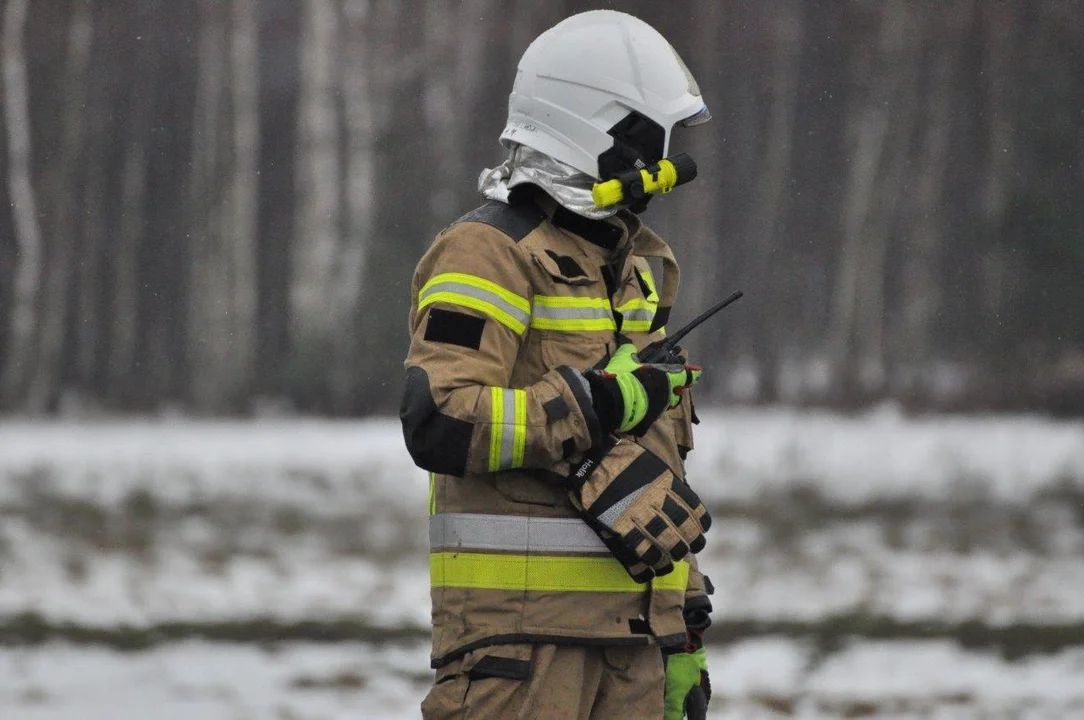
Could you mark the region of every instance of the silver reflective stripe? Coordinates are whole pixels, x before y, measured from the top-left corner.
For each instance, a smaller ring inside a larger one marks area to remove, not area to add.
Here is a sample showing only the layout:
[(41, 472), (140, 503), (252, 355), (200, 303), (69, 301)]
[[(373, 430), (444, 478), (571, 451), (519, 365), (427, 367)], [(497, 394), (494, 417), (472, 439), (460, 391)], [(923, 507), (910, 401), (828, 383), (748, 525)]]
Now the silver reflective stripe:
[(655, 314), (653, 310), (645, 309), (634, 309), (621, 312), (625, 321), (642, 321), (647, 322), (652, 320)]
[(512, 305), (495, 293), (463, 283), (451, 281), (444, 281), (433, 284), (420, 294), (420, 302), (434, 293), (442, 292), (453, 293), (470, 297), (489, 303), (500, 309), (526, 326), (530, 321), (530, 314)]
[(501, 469), (514, 468), (514, 453), (516, 416), (515, 407), (515, 391), (511, 389), (502, 389), (503, 421), (503, 430), (501, 438), (499, 465)]
[(532, 309), (533, 317), (554, 320), (581, 320), (608, 319), (612, 317), (609, 308), (603, 307), (551, 307), (535, 304)]
[(640, 494), (646, 490), (648, 486), (645, 485), (623, 498), (597, 517), (602, 523), (612, 528), (617, 519), (636, 499)]
[(544, 518), (487, 514), (443, 513), (429, 517), (430, 550), (434, 552), (443, 550), (468, 549), (497, 551), (550, 553), (565, 552), (609, 554), (608, 550), (591, 528), (578, 518)]

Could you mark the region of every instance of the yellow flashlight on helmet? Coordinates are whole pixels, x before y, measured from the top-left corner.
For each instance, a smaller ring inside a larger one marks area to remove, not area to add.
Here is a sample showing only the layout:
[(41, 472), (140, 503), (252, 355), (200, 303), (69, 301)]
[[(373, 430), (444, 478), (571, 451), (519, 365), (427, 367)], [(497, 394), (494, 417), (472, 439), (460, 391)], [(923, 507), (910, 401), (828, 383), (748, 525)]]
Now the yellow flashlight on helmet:
[(592, 188), (592, 197), (596, 206), (600, 208), (608, 207), (625, 201), (635, 202), (653, 193), (666, 194), (678, 186), (694, 179), (697, 174), (697, 165), (687, 153), (680, 153), (648, 167), (626, 171), (608, 180), (594, 184)]

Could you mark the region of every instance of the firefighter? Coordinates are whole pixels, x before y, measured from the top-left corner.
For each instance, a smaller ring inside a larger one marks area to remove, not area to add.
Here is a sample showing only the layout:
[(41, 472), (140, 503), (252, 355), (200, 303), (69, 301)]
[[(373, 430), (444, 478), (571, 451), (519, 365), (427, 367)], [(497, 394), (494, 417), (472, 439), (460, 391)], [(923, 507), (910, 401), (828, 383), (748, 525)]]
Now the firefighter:
[[(699, 88), (673, 47), (651, 26), (627, 14), (602, 10), (573, 15), (534, 39), (519, 63), (501, 143), (509, 151), (503, 164), (482, 173), (478, 187), (488, 201), (443, 229), (415, 268), (409, 322), (412, 335), (400, 414), (406, 445), (415, 463), (430, 472), (429, 521), (434, 684), (422, 705), (424, 718), (675, 718), (703, 715), (710, 692), (701, 635), (709, 623), (711, 583), (697, 569), (693, 555), (703, 548), (711, 517), (684, 477), (683, 460), (693, 446), (691, 389), (701, 370), (683, 361), (661, 365), (640, 362), (638, 352), (662, 337), (677, 289), (679, 270), (672, 251), (637, 215), (652, 197), (634, 175), (665, 160), (672, 130), (710, 119)], [(601, 182), (633, 178), (614, 201), (595, 202)], [(669, 189), (662, 179), (648, 188)]]

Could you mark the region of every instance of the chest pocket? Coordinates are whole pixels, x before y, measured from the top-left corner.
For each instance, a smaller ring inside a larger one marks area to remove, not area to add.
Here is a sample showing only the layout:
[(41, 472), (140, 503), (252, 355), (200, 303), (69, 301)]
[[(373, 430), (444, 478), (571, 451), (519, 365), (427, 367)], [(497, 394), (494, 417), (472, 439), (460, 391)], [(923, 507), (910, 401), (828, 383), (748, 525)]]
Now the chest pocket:
[(581, 258), (565, 255), (547, 249), (532, 251), (533, 262), (543, 271), (548, 282), (537, 290), (532, 300), (531, 321), (531, 334), (536, 337), (544, 366), (549, 369), (564, 365), (582, 370), (591, 367), (605, 357), (612, 344), (616, 325), (604, 283), (598, 268), (586, 264)]

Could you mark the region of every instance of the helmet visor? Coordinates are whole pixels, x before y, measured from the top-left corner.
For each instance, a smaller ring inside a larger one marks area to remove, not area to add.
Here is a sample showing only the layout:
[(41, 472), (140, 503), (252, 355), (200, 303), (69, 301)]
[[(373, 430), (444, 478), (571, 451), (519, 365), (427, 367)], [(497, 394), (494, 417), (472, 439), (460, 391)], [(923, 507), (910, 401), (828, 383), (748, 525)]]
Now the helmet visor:
[(703, 105), (696, 113), (678, 122), (681, 127), (691, 127), (703, 124), (711, 120), (711, 114), (707, 106)]

